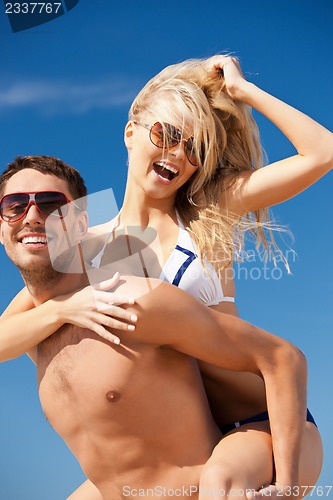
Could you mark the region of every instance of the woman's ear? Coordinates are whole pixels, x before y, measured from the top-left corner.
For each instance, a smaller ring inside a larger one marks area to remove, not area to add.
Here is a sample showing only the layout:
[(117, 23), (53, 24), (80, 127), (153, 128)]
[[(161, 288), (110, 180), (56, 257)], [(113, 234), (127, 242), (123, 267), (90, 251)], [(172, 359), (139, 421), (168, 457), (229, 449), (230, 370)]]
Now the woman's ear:
[(127, 149), (130, 150), (132, 147), (133, 128), (133, 123), (134, 122), (130, 121), (126, 124), (124, 134), (124, 141)]

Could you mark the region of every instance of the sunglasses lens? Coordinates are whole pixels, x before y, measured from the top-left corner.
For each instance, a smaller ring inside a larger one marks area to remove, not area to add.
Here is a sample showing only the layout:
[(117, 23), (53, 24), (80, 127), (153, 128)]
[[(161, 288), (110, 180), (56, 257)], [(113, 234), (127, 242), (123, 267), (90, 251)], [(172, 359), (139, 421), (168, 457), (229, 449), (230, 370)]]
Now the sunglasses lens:
[(164, 138), (163, 127), (161, 123), (157, 122), (151, 128), (150, 133), (150, 137), (151, 141), (155, 146), (160, 147), (160, 148), (164, 146)]
[[(36, 193), (35, 197), (36, 203), (40, 211), (46, 216), (53, 215), (62, 217), (66, 215), (68, 209), (67, 204), (67, 200), (64, 194), (55, 192), (39, 192), (41, 193)], [(53, 212), (57, 212), (54, 215)]]
[(167, 123), (163, 124), (157, 121), (152, 127), (150, 133), (150, 139), (154, 145), (160, 148), (166, 148), (173, 147), (178, 144), (181, 140), (181, 132), (175, 127)]
[(0, 209), (1, 217), (6, 221), (14, 221), (22, 216), (28, 204), (30, 199), (29, 194), (23, 193), (16, 193), (18, 194), (13, 194), (5, 196), (2, 200)]
[(165, 142), (167, 143), (168, 147), (173, 147), (181, 142), (182, 138), (182, 134), (180, 130), (173, 126), (169, 124), (164, 124), (165, 130)]
[(185, 150), (187, 157), (189, 161), (193, 166), (197, 166), (198, 164), (198, 160), (195, 148), (194, 149), (194, 145), (193, 138), (189, 138), (185, 144)]

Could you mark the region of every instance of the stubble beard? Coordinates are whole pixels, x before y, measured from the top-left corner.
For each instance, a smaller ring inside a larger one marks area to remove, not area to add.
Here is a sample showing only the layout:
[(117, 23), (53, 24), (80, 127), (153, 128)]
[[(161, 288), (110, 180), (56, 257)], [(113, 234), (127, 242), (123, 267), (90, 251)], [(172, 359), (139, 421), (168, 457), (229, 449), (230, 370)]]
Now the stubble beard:
[(51, 264), (47, 265), (42, 265), (38, 264), (32, 265), (26, 267), (16, 264), (25, 282), (28, 289), (32, 294), (32, 295), (37, 296), (46, 291), (51, 290), (63, 279), (64, 275), (54, 269)]
[(73, 247), (58, 256), (53, 262), (47, 258), (47, 262), (37, 262), (21, 263), (18, 255), (11, 255), (7, 252), (8, 255), (20, 272), (30, 293), (34, 296), (45, 295), (45, 292), (50, 290), (53, 292), (55, 287), (64, 279), (69, 271), (70, 265), (75, 253), (75, 249)]

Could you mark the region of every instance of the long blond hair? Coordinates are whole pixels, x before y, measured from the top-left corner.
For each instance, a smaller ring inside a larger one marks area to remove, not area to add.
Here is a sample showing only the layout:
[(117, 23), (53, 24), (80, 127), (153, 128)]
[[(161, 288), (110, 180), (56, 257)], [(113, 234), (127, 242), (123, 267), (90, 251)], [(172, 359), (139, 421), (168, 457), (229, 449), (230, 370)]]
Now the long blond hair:
[(146, 84), (135, 99), (129, 111), (129, 120), (137, 120), (145, 114), (153, 115), (158, 122), (164, 116), (173, 124), (189, 124), (193, 132), (194, 146), (198, 152), (203, 147), (205, 154), (196, 171), (186, 183), (178, 190), (176, 200), (176, 209), (182, 221), (195, 239), (201, 256), (212, 262), (219, 271), (230, 263), (235, 253), (240, 254), (244, 246), (244, 235), (249, 231), (255, 235), (257, 247), (263, 246), (266, 251), (274, 255), (274, 250), (278, 250), (272, 231), (273, 225), (266, 209), (254, 212), (241, 217), (232, 213), (228, 208), (220, 209), (221, 194), (235, 183), (240, 172), (258, 169), (263, 165), (263, 155), (258, 128), (252, 116), (250, 108), (242, 102), (233, 100), (225, 90), (225, 81), (222, 74), (218, 77), (208, 75), (204, 60), (192, 59), (167, 67)]

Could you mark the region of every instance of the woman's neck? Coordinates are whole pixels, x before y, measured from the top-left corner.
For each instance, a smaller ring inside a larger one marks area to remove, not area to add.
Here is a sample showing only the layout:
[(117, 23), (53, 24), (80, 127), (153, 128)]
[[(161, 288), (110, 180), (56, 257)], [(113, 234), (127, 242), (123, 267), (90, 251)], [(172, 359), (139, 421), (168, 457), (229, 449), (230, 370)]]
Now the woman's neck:
[(166, 199), (158, 199), (149, 197), (144, 191), (137, 188), (131, 190), (128, 185), (125, 192), (123, 205), (121, 209), (121, 217), (122, 221), (126, 221), (126, 225), (137, 224), (141, 226), (153, 225), (166, 216), (168, 216), (175, 220), (176, 220), (175, 200), (170, 198)]

